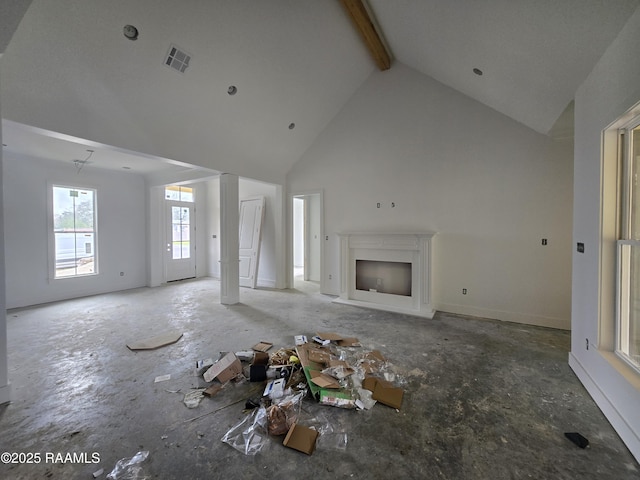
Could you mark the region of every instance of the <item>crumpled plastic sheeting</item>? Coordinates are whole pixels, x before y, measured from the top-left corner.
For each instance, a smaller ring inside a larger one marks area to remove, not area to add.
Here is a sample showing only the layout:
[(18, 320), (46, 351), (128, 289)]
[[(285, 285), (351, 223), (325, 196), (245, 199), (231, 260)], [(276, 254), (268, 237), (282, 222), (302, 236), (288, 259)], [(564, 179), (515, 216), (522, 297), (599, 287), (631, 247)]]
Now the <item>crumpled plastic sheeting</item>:
[(222, 438), (222, 442), (226, 443), (246, 455), (255, 455), (260, 452), (267, 443), (268, 439), (268, 428), (267, 411), (265, 407), (260, 407), (253, 410), (251, 414), (246, 417), (239, 423), (230, 429)]
[(148, 456), (150, 452), (146, 451), (140, 451), (130, 458), (125, 458), (118, 460), (114, 468), (107, 476), (107, 480), (146, 480), (152, 477), (145, 476), (140, 465)]

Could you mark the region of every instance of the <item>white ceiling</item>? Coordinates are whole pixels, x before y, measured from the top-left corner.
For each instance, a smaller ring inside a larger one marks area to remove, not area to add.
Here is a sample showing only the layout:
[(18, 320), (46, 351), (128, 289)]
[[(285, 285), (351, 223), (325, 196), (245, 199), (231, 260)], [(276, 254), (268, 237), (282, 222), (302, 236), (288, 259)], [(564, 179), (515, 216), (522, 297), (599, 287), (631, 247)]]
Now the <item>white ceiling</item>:
[[(214, 0), (210, 1), (130, 0), (34, 0), (0, 61), (2, 115), (11, 122), (4, 122), (3, 142), (13, 151), (71, 161), (86, 158), (88, 148), (96, 148), (95, 165), (120, 169), (125, 165), (140, 173), (185, 168), (185, 164), (211, 155), (211, 168), (227, 171), (245, 163), (265, 179), (272, 171), (284, 176), (376, 67), (337, 0)], [(394, 59), (471, 97), (541, 133), (548, 134), (572, 100), (574, 93), (639, 4), (640, 0), (368, 0)], [(184, 76), (161, 65), (171, 42), (193, 55), (191, 65)], [(133, 43), (122, 36), (122, 27), (130, 22), (138, 27), (141, 37)], [(237, 85), (237, 96), (227, 95), (229, 85)], [(175, 162), (154, 157), (160, 152)], [(483, 76), (473, 74), (473, 67), (483, 70)], [(22, 123), (40, 128), (19, 128)], [(0, 19), (6, 13), (0, 5)]]

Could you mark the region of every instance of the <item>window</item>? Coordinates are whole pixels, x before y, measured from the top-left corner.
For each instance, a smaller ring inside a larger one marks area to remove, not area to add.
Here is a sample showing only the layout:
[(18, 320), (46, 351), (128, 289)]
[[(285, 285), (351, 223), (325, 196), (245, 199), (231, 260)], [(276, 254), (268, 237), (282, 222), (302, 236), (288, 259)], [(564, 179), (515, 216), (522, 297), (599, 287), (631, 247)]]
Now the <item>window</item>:
[(616, 325), (616, 352), (635, 368), (640, 370), (640, 116), (631, 123), (629, 128), (621, 129), (619, 133), (619, 150), (621, 154), (621, 162), (622, 170), (620, 231), (617, 250), (618, 276), (618, 303)]
[(93, 274), (97, 273), (96, 250), (96, 216), (95, 212), (96, 198), (96, 191), (92, 189), (53, 185), (53, 232), (55, 257), (54, 278), (66, 278)]
[(173, 185), (165, 187), (165, 199), (170, 200), (186, 202), (194, 202), (194, 192), (192, 187), (177, 186)]

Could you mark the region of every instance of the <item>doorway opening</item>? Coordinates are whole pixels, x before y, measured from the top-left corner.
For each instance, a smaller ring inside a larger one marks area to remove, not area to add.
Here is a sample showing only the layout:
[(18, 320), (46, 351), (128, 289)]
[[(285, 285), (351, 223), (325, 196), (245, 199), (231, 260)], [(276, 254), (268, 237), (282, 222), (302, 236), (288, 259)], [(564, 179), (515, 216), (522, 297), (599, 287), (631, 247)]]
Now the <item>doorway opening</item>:
[(309, 282), (320, 283), (322, 278), (321, 269), (322, 262), (321, 258), (322, 236), (322, 198), (321, 193), (312, 193), (308, 194), (294, 195), (292, 208), (293, 214), (293, 237), (292, 241), (293, 249), (292, 265), (294, 286), (297, 282)]

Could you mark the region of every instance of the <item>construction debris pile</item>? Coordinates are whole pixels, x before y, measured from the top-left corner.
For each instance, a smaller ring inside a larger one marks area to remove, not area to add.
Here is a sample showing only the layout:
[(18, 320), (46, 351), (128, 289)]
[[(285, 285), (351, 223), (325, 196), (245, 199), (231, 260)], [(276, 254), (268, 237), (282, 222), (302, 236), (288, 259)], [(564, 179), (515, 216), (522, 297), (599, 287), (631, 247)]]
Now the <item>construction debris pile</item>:
[[(356, 338), (347, 338), (335, 333), (319, 332), (309, 340), (303, 335), (294, 336), (294, 346), (269, 353), (273, 346), (270, 342), (260, 342), (247, 351), (235, 352), (223, 352), (215, 362), (212, 358), (196, 361), (196, 372), (210, 385), (206, 388), (194, 389), (185, 396), (185, 405), (192, 408), (205, 396), (214, 396), (229, 382), (239, 381), (262, 382), (264, 387), (259, 389), (259, 394), (246, 400), (245, 407), (251, 413), (224, 435), (221, 440), (247, 455), (256, 455), (271, 438), (284, 436), (283, 445), (310, 454), (314, 451), (318, 438), (323, 432), (318, 427), (301, 425), (300, 419), (301, 404), (304, 398), (311, 397), (320, 404), (346, 409), (363, 410), (371, 409), (377, 402), (400, 410), (404, 393), (402, 386), (404, 379), (396, 373), (393, 365), (377, 350), (364, 350)], [(346, 445), (346, 437), (339, 440)]]

